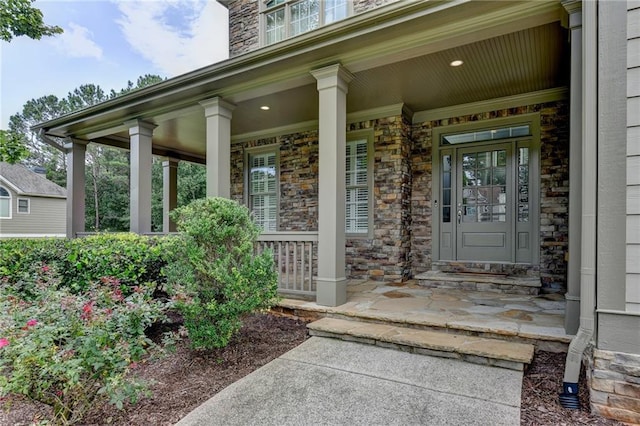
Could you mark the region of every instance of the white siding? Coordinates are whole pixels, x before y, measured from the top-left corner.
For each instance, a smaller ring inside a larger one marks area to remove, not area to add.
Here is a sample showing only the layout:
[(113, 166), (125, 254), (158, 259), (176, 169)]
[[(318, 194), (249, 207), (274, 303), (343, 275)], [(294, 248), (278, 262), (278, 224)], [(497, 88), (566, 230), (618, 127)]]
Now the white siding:
[(627, 275), (626, 282), (626, 309), (631, 312), (640, 312), (640, 52), (640, 1), (628, 1), (627, 6), (627, 119), (627, 250), (626, 259), (627, 263), (626, 270)]

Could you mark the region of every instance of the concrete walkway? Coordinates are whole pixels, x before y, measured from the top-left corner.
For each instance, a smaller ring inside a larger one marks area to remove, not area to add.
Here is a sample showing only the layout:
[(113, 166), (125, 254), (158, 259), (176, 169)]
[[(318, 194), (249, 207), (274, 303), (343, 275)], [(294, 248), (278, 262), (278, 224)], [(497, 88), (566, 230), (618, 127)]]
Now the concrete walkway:
[(211, 425), (488, 425), (519, 425), (522, 372), (499, 368), (470, 364), (455, 360), (418, 355), (375, 346), (313, 336), (304, 343), (218, 393), (179, 422), (180, 426)]

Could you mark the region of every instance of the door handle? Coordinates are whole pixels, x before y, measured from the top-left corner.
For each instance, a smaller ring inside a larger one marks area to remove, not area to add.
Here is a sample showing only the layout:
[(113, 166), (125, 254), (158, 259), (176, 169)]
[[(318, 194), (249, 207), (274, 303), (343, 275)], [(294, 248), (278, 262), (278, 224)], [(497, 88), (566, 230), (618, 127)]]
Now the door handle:
[(459, 208), (457, 211), (457, 218), (458, 224), (461, 224), (462, 216), (462, 210)]

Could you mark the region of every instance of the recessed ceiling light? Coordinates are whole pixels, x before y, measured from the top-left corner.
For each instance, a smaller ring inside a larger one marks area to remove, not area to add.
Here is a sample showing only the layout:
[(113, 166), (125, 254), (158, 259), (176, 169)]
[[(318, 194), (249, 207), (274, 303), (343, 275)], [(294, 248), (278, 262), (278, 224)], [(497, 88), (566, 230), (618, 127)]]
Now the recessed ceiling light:
[(266, 111), (270, 110), (270, 107), (266, 105), (264, 105), (260, 107), (260, 109)]
[(455, 67), (461, 66), (463, 63), (463, 61), (461, 60), (455, 60), (451, 62), (450, 61), (450, 66)]

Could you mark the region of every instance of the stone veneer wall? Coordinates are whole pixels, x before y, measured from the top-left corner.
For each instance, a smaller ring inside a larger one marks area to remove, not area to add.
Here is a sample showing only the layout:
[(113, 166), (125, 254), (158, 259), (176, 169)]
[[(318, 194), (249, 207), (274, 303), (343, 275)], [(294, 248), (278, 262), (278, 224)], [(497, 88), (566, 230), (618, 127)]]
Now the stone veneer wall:
[(244, 169), (245, 151), (251, 148), (277, 144), (279, 148), (279, 177), (280, 203), (278, 231), (317, 231), (318, 215), (318, 134), (317, 130), (232, 144), (231, 153), (231, 179), (232, 183), (231, 194), (232, 198), (239, 202), (244, 204), (244, 183), (246, 178)]
[(593, 412), (603, 416), (632, 424), (640, 424), (640, 355), (629, 354), (595, 349), (592, 355), (587, 354), (587, 376), (590, 389), (591, 408)]
[(412, 222), (412, 239), (411, 243), (412, 263), (412, 271), (414, 275), (431, 269), (432, 255), (431, 251), (432, 229), (431, 217), (432, 147), (432, 130), (436, 127), (539, 112), (541, 145), (540, 172), (541, 185), (540, 202), (540, 273), (544, 291), (560, 291), (566, 287), (566, 265), (565, 256), (568, 246), (569, 136), (568, 104), (564, 102), (552, 102), (552, 103), (533, 105), (487, 112), (415, 124), (412, 130), (414, 146), (411, 156), (413, 177), (413, 188), (411, 200)]
[(229, 15), (229, 56), (232, 57), (254, 50), (260, 47), (259, 20), (259, 0), (235, 0), (230, 3), (228, 7)]
[[(409, 136), (410, 124), (408, 118), (398, 116), (349, 124), (347, 131), (372, 129), (374, 136), (374, 207), (373, 212), (374, 238), (347, 238), (346, 251), (347, 275), (352, 278), (368, 278), (388, 281), (406, 279), (410, 273), (410, 227), (411, 219), (410, 208), (411, 174), (409, 157), (411, 149)], [(245, 173), (244, 169), (245, 153), (247, 149), (275, 144), (279, 145), (279, 188), (280, 192), (279, 231), (316, 231), (318, 220), (318, 137), (316, 130), (232, 144), (231, 155), (231, 197), (244, 204), (244, 189)]]
[[(232, 57), (255, 50), (260, 47), (259, 0), (235, 0), (230, 3), (228, 8), (229, 12), (229, 56)], [(362, 13), (369, 10), (398, 0), (353, 0), (353, 11), (354, 15)]]
[(411, 248), (410, 227), (411, 223), (410, 200), (411, 193), (410, 134), (410, 122), (408, 118), (398, 116), (348, 124), (348, 131), (374, 129), (374, 178), (373, 239), (360, 237), (347, 239), (346, 255), (348, 276), (352, 278), (367, 278), (375, 280), (398, 281), (408, 278), (410, 274), (410, 254)]

